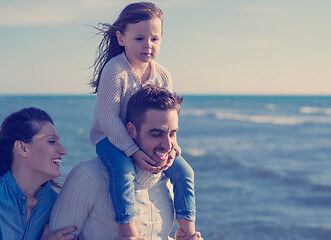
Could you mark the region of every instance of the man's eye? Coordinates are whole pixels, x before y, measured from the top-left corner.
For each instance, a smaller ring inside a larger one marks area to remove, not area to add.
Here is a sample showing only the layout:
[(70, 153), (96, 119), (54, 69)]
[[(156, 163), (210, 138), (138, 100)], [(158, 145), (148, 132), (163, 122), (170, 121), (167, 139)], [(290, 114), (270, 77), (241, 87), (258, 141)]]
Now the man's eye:
[(160, 137), (161, 135), (161, 133), (155, 133), (151, 135), (154, 137)]
[(176, 136), (176, 132), (172, 133), (170, 133), (170, 137), (175, 137)]

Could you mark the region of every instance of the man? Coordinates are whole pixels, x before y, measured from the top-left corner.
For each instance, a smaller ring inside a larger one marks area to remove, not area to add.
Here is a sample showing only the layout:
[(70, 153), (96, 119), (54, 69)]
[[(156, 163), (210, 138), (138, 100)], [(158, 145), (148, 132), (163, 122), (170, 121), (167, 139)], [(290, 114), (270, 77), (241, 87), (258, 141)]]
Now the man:
[[(88, 239), (100, 240), (105, 239), (119, 239), (120, 231), (118, 224), (114, 221), (114, 214), (108, 188), (108, 174), (99, 157), (77, 165), (69, 174), (55, 204), (51, 214), (49, 227), (52, 232), (67, 226), (74, 226), (78, 229), (74, 232), (81, 240)], [(178, 132), (178, 117), (182, 100), (183, 99), (163, 88), (152, 86), (145, 86), (132, 96), (128, 104), (127, 117), (127, 129), (129, 134), (136, 142), (140, 149), (153, 159), (156, 165), (163, 167), (172, 162), (170, 155), (177, 143), (176, 133)], [(136, 222), (140, 237), (148, 240), (157, 239), (167, 239), (172, 228), (174, 220), (174, 212), (172, 198), (169, 189), (170, 183), (163, 173), (152, 174), (136, 167), (135, 189), (136, 199), (135, 207), (137, 212)], [(200, 234), (196, 233), (191, 240), (201, 239)], [(180, 235), (184, 234), (180, 230), (176, 232)], [(141, 238), (128, 238), (134, 240)]]

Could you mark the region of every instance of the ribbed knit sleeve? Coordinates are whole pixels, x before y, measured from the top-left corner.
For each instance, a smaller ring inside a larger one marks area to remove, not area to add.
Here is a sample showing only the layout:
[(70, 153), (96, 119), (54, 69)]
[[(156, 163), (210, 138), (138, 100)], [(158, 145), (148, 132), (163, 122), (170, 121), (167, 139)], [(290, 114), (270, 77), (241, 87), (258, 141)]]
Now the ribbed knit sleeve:
[(138, 148), (133, 140), (129, 135), (124, 124), (125, 119), (120, 118), (126, 114), (122, 113), (124, 107), (126, 110), (126, 98), (131, 97), (136, 90), (138, 90), (139, 84), (128, 78), (128, 73), (120, 69), (116, 68), (116, 66), (110, 66), (102, 71), (96, 107), (96, 114), (98, 115), (99, 123), (101, 128), (112, 144), (122, 151), (128, 156), (132, 155)]
[(63, 187), (58, 196), (56, 203), (55, 203), (51, 213), (49, 225), (50, 231), (56, 231), (61, 229), (65, 227), (74, 226), (78, 229), (75, 233), (77, 237), (82, 230), (84, 223), (88, 216), (94, 204), (95, 200), (97, 196), (98, 187), (93, 178), (89, 173), (86, 165), (80, 164), (72, 170), (68, 176), (65, 182)]

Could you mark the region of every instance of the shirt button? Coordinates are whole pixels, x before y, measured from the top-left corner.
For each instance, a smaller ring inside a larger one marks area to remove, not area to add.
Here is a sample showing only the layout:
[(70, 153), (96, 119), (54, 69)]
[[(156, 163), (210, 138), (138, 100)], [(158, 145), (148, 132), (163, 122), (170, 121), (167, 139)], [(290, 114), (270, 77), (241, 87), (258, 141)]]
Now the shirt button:
[(24, 196), (21, 198), (24, 200), (27, 198)]
[(24, 214), (25, 214), (25, 210), (22, 210), (21, 213)]

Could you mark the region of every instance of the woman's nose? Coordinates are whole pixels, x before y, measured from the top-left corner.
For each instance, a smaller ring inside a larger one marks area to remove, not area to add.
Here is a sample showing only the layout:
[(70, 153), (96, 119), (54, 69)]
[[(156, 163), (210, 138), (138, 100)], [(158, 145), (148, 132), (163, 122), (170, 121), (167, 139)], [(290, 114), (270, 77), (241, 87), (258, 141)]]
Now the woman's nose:
[(59, 151), (61, 155), (65, 155), (66, 153), (66, 149), (62, 146), (64, 145), (60, 144), (59, 149)]

